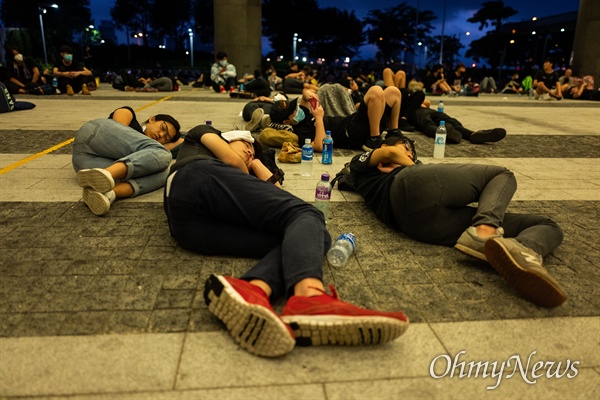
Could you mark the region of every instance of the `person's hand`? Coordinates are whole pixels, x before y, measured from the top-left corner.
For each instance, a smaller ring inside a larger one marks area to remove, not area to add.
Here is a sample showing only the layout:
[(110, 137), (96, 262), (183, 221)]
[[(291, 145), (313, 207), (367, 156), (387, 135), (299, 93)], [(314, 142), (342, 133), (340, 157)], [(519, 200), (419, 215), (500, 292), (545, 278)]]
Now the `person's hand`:
[(227, 71), (226, 67), (221, 67), (221, 70), (220, 68), (219, 74), (222, 74)]
[(269, 97), (264, 96), (260, 96), (252, 100), (256, 102), (262, 101), (265, 102), (270, 102), (272, 99)]
[(388, 173), (392, 171), (396, 168), (400, 166), (399, 164), (390, 163), (386, 164), (379, 163), (377, 167), (378, 170), (383, 173)]
[(312, 113), (315, 118), (321, 118), (321, 120), (324, 116), (324, 111), (323, 107), (319, 104), (318, 104), (316, 109), (314, 109), (313, 108)]

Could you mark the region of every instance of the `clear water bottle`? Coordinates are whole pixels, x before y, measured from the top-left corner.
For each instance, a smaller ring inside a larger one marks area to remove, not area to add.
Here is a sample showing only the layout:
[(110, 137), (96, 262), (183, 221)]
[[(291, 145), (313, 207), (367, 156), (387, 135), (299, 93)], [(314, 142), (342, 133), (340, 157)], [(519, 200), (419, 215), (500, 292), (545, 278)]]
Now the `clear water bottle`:
[(332, 188), (331, 184), (329, 181), (330, 175), (326, 173), (321, 175), (321, 179), (316, 187), (315, 200), (315, 207), (323, 213), (326, 224), (328, 219), (328, 211)]
[(528, 91), (528, 100), (532, 100), (534, 96), (533, 94), (533, 90), (531, 87)]
[(344, 233), (338, 237), (333, 245), (330, 249), (327, 254), (327, 259), (330, 265), (334, 267), (339, 267), (345, 264), (354, 251), (356, 244), (356, 240), (355, 236), (351, 233)]
[(444, 157), (446, 142), (447, 131), (445, 125), (445, 121), (440, 121), (440, 124), (436, 131), (433, 157), (437, 159), (442, 159)]
[(311, 144), (311, 139), (306, 137), (305, 142), (302, 148), (301, 172), (301, 176), (311, 176), (312, 170), (313, 158), (314, 152), (313, 147)]
[(333, 140), (331, 136), (331, 131), (328, 130), (324, 139), (323, 138), (322, 155), (322, 164), (332, 164), (333, 142)]
[(58, 81), (56, 77), (54, 77), (52, 81), (52, 86), (56, 89), (58, 85)]
[(443, 113), (444, 111), (444, 104), (442, 100), (439, 100), (438, 107), (437, 106), (437, 111)]

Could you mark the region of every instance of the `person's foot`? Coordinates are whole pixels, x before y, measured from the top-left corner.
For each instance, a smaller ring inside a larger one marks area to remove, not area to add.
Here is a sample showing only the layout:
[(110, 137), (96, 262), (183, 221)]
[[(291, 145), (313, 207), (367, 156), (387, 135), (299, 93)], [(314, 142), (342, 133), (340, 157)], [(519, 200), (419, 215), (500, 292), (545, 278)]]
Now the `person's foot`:
[(115, 192), (111, 190), (105, 193), (99, 192), (89, 187), (84, 187), (82, 195), (83, 200), (93, 214), (100, 216), (106, 214), (110, 209), (111, 205), (114, 201), (116, 197)]
[(130, 86), (125, 86), (125, 91), (130, 92), (136, 91), (135, 90), (135, 88)]
[(296, 338), (296, 344), (300, 346), (339, 345), (366, 345), (386, 343), (396, 339), (408, 329), (409, 319), (401, 312), (387, 312), (367, 310), (340, 300), (334, 288), (330, 285), (333, 296), (326, 293), (314, 297), (293, 296), (288, 300), (281, 314), (284, 322), (288, 323), (293, 330)]
[(109, 191), (113, 189), (115, 184), (114, 180), (111, 174), (107, 171), (103, 169), (97, 168), (91, 169), (83, 169), (77, 172), (77, 179), (79, 186), (84, 187), (89, 187), (99, 192), (104, 193)]
[(406, 119), (400, 118), (398, 122), (399, 128), (402, 131), (409, 132), (413, 132), (417, 129), (409, 123), (408, 122)]
[(226, 90), (224, 86), (220, 86), (219, 91), (221, 93), (225, 93), (226, 91)]
[(471, 226), (465, 230), (459, 238), (455, 246), (456, 249), (466, 254), (482, 260), (487, 261), (484, 251), (484, 246), (487, 240), (493, 238), (503, 237), (504, 231), (501, 227), (497, 228), (495, 234), (489, 237), (484, 238), (479, 236), (475, 226)]
[(506, 130), (502, 128), (496, 128), (492, 129), (486, 130), (481, 130), (474, 132), (470, 135), (469, 140), (472, 144), (481, 144), (487, 142), (497, 142), (505, 138), (506, 134)]
[(362, 150), (368, 151), (376, 149), (380, 147), (382, 143), (381, 135), (377, 136), (372, 136), (368, 138), (362, 146)]
[(245, 125), (245, 130), (252, 132), (259, 130), (261, 127), (261, 123), (262, 119), (265, 114), (263, 109), (261, 108), (256, 108), (258, 109), (254, 110), (251, 116), (251, 120)]
[(91, 95), (91, 93), (86, 84), (83, 84), (82, 87), (82, 91), (81, 91), (83, 95)]
[(271, 119), (269, 114), (265, 114), (261, 119), (260, 126), (261, 129), (264, 129), (270, 126), (271, 122)]
[(74, 91), (71, 85), (66, 85), (67, 95), (72, 96), (74, 95)]
[(282, 321), (274, 311), (265, 292), (258, 287), (240, 279), (218, 275), (211, 275), (205, 283), (204, 298), (210, 312), (224, 323), (236, 343), (249, 352), (256, 355), (268, 357), (282, 356), (292, 351), (295, 345), (295, 339), (291, 328)]
[(561, 305), (567, 299), (567, 294), (558, 283), (546, 270), (542, 264), (542, 257), (513, 238), (495, 238), (487, 241), (484, 247), (487, 260), (496, 270), (517, 292), (523, 298), (539, 306), (553, 308)]
[(462, 140), (463, 137), (461, 133), (450, 124), (449, 124), (447, 125), (446, 126), (447, 130), (447, 134), (446, 143), (449, 144), (459, 144)]

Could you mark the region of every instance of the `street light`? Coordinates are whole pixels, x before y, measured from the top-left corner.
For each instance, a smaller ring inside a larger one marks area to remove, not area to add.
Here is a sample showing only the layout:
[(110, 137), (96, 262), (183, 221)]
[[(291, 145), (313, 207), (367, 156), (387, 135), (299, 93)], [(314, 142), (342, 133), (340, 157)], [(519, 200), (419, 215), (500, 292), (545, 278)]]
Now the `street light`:
[(193, 35), (194, 37), (193, 32), (191, 28), (188, 28), (188, 30), (190, 41), (190, 46), (191, 64), (192, 69), (194, 66), (194, 54)]
[(43, 22), (43, 16), (47, 11), (46, 7), (58, 9), (56, 8), (59, 8), (57, 4), (46, 5), (42, 5), (38, 4), (39, 18), (40, 19), (41, 33), (42, 38), (44, 55), (45, 63), (48, 64), (46, 46), (44, 29)]
[(293, 54), (292, 61), (294, 61), (297, 59), (296, 55), (297, 43), (302, 41), (302, 39), (298, 37), (298, 33), (294, 33), (293, 40)]

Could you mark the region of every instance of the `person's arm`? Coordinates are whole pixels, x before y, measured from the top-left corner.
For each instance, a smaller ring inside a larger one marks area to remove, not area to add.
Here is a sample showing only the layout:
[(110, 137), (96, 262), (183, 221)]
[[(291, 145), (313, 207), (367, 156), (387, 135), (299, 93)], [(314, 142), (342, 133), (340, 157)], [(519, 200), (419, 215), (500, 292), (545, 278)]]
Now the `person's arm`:
[(319, 100), (318, 96), (315, 90), (305, 88), (302, 92), (302, 95), (299, 99), (299, 104), (309, 109), (310, 110), (312, 110), (312, 107), (310, 101), (311, 98), (315, 98)]
[(377, 167), (382, 172), (387, 173), (399, 166), (407, 166), (415, 164), (408, 155), (406, 149), (395, 146), (385, 146), (374, 150), (369, 159), (368, 164), (369, 167)]
[(219, 135), (211, 133), (204, 133), (200, 139), (202, 144), (208, 148), (217, 158), (225, 163), (234, 167), (246, 173), (250, 173), (248, 167), (240, 156), (234, 152), (226, 141), (222, 139)]
[(222, 74), (223, 77), (228, 78), (234, 78), (237, 76), (237, 72), (236, 67), (232, 64), (228, 64), (225, 71)]
[(131, 111), (125, 108), (120, 108), (115, 111), (114, 112), (112, 118), (113, 120), (120, 123), (125, 126), (129, 126), (133, 119), (133, 115)]
[[(250, 165), (251, 170), (258, 179), (266, 181), (274, 174), (258, 159), (253, 159)], [(275, 182), (274, 185), (281, 188), (280, 182)]]
[(555, 85), (556, 87), (556, 96), (557, 98), (561, 98), (562, 96), (562, 89), (561, 85), (559, 81), (556, 81)]
[(323, 144), (323, 139), (325, 138), (326, 134), (324, 123), (324, 111), (322, 105), (318, 104), (317, 108), (312, 110), (312, 114), (315, 119), (315, 136), (314, 140), (312, 144), (314, 151), (318, 152), (322, 152)]
[(83, 70), (79, 71), (78, 70), (78, 75), (91, 76), (92, 74), (92, 72), (88, 69), (85, 67), (83, 67)]
[(181, 137), (176, 141), (163, 144), (164, 147), (171, 151), (178, 146), (184, 142), (184, 138), (182, 137)]
[(25, 83), (24, 85), (21, 81), (14, 77), (10, 77), (9, 81), (12, 83), (13, 83), (21, 88), (25, 88)]
[(33, 74), (32, 78), (32, 82), (37, 83), (40, 78), (40, 74), (39, 69), (37, 66), (34, 66), (32, 69)]

